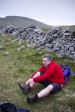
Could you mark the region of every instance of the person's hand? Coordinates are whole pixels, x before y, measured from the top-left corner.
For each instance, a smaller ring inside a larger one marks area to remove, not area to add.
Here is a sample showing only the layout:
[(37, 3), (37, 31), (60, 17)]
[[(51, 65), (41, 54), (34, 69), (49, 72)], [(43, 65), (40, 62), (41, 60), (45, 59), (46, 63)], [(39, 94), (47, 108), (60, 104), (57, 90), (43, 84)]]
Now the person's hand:
[(30, 79), (26, 81), (26, 85), (29, 85), (32, 81), (33, 83), (33, 79), (31, 77)]
[(26, 82), (26, 85), (28, 85), (28, 79)]
[(29, 83), (33, 82), (33, 78), (31, 78), (28, 80), (28, 84), (31, 84)]

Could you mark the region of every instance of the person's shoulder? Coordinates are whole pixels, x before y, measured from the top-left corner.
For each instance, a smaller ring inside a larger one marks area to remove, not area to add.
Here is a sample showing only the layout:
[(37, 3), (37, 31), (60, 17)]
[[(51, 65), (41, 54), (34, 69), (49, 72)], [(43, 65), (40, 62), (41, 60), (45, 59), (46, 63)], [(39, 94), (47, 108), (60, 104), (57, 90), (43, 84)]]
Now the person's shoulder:
[(55, 68), (57, 69), (59, 65), (53, 60), (52, 59), (50, 66), (48, 67), (52, 68), (50, 67)]
[(52, 65), (57, 65), (57, 64), (53, 59), (50, 64), (50, 65), (54, 66)]

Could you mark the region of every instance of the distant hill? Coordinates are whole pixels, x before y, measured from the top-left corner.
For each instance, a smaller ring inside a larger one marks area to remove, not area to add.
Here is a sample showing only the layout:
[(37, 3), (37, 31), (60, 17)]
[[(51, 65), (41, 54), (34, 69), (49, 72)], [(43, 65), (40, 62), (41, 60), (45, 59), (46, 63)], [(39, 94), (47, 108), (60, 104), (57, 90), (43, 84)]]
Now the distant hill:
[(14, 25), (14, 26), (23, 28), (31, 25), (34, 25), (40, 28), (52, 28), (52, 26), (47, 25), (41, 22), (37, 21), (36, 20), (25, 17), (15, 16), (8, 16), (4, 18), (0, 18), (0, 25), (5, 26)]

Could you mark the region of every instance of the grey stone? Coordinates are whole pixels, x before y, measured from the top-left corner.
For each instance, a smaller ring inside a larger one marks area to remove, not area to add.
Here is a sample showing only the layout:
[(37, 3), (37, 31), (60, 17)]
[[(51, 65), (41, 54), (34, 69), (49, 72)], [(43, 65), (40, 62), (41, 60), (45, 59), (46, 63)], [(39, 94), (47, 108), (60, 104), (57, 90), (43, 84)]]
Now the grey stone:
[(9, 55), (11, 53), (7, 52), (4, 52), (4, 55)]
[(17, 30), (13, 32), (12, 31), (12, 36), (18, 36), (20, 32)]
[(20, 48), (23, 49), (26, 47), (22, 45), (21, 44)]
[(42, 48), (37, 48), (36, 51), (40, 51), (41, 49)]
[(5, 50), (5, 47), (1, 45), (0, 46), (0, 50)]
[[(23, 41), (24, 38), (26, 42), (26, 47), (29, 48), (37, 46), (36, 47), (36, 48), (45, 49), (48, 51), (53, 52), (51, 51), (56, 51), (54, 52), (58, 53), (58, 57), (60, 57), (65, 56), (62, 54), (66, 53), (64, 54), (73, 58), (74, 58), (75, 48), (75, 31), (72, 31), (68, 28), (63, 27), (62, 29), (62, 27), (58, 27), (52, 30), (47, 33), (42, 31), (42, 30), (35, 26), (34, 25), (30, 26), (27, 27), (23, 29), (19, 28), (15, 28), (17, 27), (10, 25), (12, 26), (9, 26), (6, 28), (4, 30), (6, 34), (10, 34), (14, 36), (18, 39), (19, 39), (18, 45), (20, 46), (17, 50), (20, 51), (23, 49), (21, 46), (22, 45)], [(16, 40), (12, 40), (11, 43), (14, 43), (18, 40), (14, 39)]]
[(35, 32), (42, 33), (43, 31), (42, 30), (37, 28), (38, 29), (34, 29)]
[(58, 58), (62, 58), (65, 54), (64, 50), (60, 50), (59, 55), (58, 53)]
[(32, 46), (29, 44), (27, 44), (26, 47), (29, 48)]
[(74, 51), (74, 47), (69, 47), (69, 50)]
[(17, 51), (21, 51), (26, 47), (22, 45), (18, 48), (17, 47)]
[(18, 45), (20, 45), (25, 41), (23, 39), (19, 39)]
[(21, 51), (23, 49), (20, 47), (16, 49), (18, 50), (16, 51)]
[(18, 38), (9, 42), (14, 43), (18, 40), (20, 40)]

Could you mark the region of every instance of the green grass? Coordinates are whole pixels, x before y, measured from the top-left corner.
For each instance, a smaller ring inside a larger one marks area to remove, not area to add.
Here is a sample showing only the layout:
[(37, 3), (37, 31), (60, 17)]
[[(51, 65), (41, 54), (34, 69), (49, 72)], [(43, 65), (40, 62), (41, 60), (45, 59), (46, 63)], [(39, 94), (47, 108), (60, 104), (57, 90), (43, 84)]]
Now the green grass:
[(42, 31), (47, 32), (53, 30), (50, 28), (41, 28)]
[[(14, 43), (10, 43), (11, 39), (12, 40), (16, 38), (9, 36), (6, 37), (0, 37), (0, 40), (3, 40), (4, 42), (1, 41), (0, 44), (1, 46), (2, 44), (5, 48), (5, 50), (0, 50), (0, 101), (2, 101), (7, 102), (5, 101), (11, 102), (22, 108), (29, 108), (30, 110), (30, 112), (75, 112), (75, 76), (71, 77), (69, 81), (60, 92), (56, 93), (57, 94), (50, 95), (44, 98), (40, 99), (37, 103), (29, 104), (26, 102), (27, 96), (33, 95), (34, 94), (40, 91), (43, 87), (43, 86), (38, 84), (33, 88), (29, 94), (25, 95), (22, 92), (19, 88), (17, 83), (19, 82), (23, 82), (24, 83), (28, 78), (33, 73), (40, 67), (43, 54), (48, 53), (50, 52), (48, 52), (44, 50), (36, 51), (35, 47), (33, 50), (32, 48), (28, 49), (26, 48), (26, 44), (27, 43), (23, 43), (24, 47), (25, 45), (25, 48), (21, 51), (20, 52), (16, 50), (18, 47), (18, 41), (17, 41)], [(73, 59), (67, 57), (61, 58), (63, 59), (58, 59), (55, 53), (50, 53), (50, 55), (53, 56), (54, 60), (58, 63), (60, 64), (65, 63), (70, 65), (72, 70), (75, 71), (75, 66), (73, 60)], [(7, 56), (4, 55), (4, 52), (7, 51), (11, 53)]]

